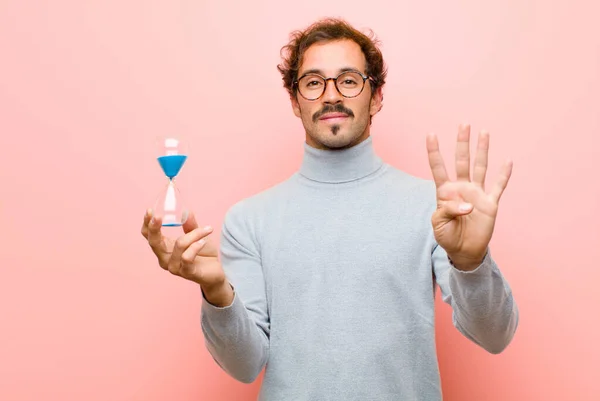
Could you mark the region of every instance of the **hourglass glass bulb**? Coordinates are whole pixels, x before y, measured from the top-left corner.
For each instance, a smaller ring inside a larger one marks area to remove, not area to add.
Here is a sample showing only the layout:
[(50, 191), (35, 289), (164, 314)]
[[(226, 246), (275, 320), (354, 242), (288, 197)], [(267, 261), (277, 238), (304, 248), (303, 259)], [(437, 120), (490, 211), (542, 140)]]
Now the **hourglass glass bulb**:
[(187, 210), (184, 205), (182, 199), (181, 194), (175, 184), (175, 177), (179, 175), (183, 166), (187, 159), (187, 144), (179, 138), (171, 137), (162, 137), (158, 139), (157, 153), (157, 159), (162, 170), (169, 181), (157, 199), (155, 206), (155, 214), (162, 216), (162, 226), (181, 226), (187, 218)]
[(185, 206), (180, 192), (176, 186), (174, 180), (170, 180), (158, 197), (154, 209), (156, 214), (162, 217), (162, 225), (168, 227), (181, 226), (187, 220), (187, 209)]

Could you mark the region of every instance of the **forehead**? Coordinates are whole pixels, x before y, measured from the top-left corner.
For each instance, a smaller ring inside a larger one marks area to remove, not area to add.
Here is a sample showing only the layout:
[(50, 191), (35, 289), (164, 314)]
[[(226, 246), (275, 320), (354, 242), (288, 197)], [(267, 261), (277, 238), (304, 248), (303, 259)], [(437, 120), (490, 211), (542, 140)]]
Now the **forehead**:
[(299, 76), (308, 71), (319, 72), (324, 75), (329, 76), (334, 75), (345, 69), (352, 68), (365, 73), (366, 65), (366, 59), (360, 47), (356, 42), (349, 40), (339, 40), (313, 44), (305, 51), (299, 71)]

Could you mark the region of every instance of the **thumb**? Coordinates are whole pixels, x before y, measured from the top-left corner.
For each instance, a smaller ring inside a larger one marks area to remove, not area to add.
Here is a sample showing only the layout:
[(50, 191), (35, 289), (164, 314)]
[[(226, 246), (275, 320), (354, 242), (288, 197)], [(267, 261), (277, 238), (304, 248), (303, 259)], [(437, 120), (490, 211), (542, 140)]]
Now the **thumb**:
[(195, 218), (195, 216), (193, 212), (189, 211), (185, 210), (187, 211), (184, 211), (182, 216), (183, 224), (182, 226), (184, 233), (188, 233), (192, 231), (197, 228), (198, 228), (198, 224)]
[(451, 201), (447, 201), (442, 204), (436, 211), (437, 218), (443, 222), (452, 220), (457, 217), (469, 214), (473, 209), (473, 205), (467, 202)]

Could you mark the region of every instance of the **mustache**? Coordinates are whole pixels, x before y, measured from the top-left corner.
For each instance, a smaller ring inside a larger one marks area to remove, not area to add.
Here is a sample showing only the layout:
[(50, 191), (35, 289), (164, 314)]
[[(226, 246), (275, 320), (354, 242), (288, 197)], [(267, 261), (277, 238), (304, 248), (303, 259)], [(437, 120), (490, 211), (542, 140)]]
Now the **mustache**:
[(313, 122), (317, 122), (318, 119), (325, 114), (330, 113), (343, 113), (351, 117), (354, 117), (354, 113), (350, 109), (346, 108), (343, 104), (339, 103), (338, 104), (332, 105), (327, 105), (323, 107), (324, 108), (317, 112), (313, 115)]

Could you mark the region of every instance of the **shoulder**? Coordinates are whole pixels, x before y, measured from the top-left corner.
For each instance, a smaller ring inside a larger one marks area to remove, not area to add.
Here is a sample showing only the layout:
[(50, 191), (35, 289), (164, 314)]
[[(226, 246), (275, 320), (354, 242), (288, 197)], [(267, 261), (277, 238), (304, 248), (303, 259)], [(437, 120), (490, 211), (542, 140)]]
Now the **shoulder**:
[(225, 224), (249, 224), (269, 212), (283, 197), (289, 196), (289, 190), (293, 185), (295, 174), (287, 179), (270, 187), (235, 202), (227, 211), (225, 215)]
[(383, 177), (384, 186), (378, 195), (387, 198), (387, 202), (393, 204), (395, 208), (400, 208), (406, 211), (410, 211), (411, 215), (416, 218), (426, 217), (428, 219), (431, 214), (437, 207), (436, 187), (433, 180), (415, 175), (399, 169), (386, 163), (386, 170)]
[(422, 197), (426, 199), (435, 198), (436, 189), (434, 181), (430, 179), (413, 175), (386, 163), (386, 177), (393, 188), (404, 193), (409, 193), (418, 197)]

